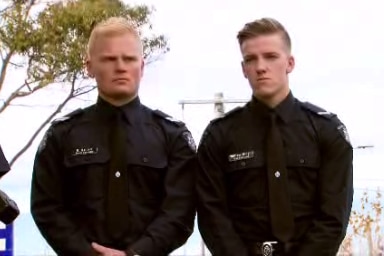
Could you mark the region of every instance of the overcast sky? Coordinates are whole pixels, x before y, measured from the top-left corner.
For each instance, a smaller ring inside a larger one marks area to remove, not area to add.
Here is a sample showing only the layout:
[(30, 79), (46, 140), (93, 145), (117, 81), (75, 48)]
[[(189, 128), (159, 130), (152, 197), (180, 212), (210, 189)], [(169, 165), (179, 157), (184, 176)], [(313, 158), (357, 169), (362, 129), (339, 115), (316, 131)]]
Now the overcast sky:
[[(290, 78), (292, 91), (299, 99), (309, 101), (337, 114), (347, 127), (354, 146), (363, 145), (374, 145), (373, 149), (355, 150), (355, 185), (357, 189), (368, 187), (374, 190), (378, 185), (383, 187), (384, 175), (381, 162), (384, 156), (384, 143), (382, 113), (384, 105), (384, 50), (384, 35), (381, 31), (384, 23), (383, 9), (379, 0), (358, 1), (354, 0), (323, 1), (305, 0), (271, 0), (267, 1), (249, 0), (196, 0), (192, 1), (182, 0), (145, 0), (136, 2), (154, 5), (157, 9), (152, 19), (156, 32), (165, 34), (169, 39), (171, 51), (158, 62), (147, 67), (140, 94), (142, 102), (153, 108), (158, 108), (178, 118), (182, 118), (181, 106), (177, 103), (183, 99), (211, 99), (216, 92), (223, 92), (226, 99), (250, 99), (251, 92), (246, 80), (242, 76), (240, 65), (240, 54), (236, 39), (236, 33), (245, 23), (257, 18), (268, 16), (279, 20), (287, 27), (293, 42), (293, 53), (296, 58), (296, 67)], [(64, 96), (61, 89), (55, 88), (16, 103), (36, 105), (33, 107), (13, 106), (0, 115), (0, 142), (9, 160), (18, 151), (40, 123), (52, 110), (52, 106), (60, 102), (60, 97)], [(16, 200), (23, 212), (28, 212), (29, 204), (29, 190), (33, 159), (38, 144), (38, 140), (21, 159), (14, 165), (12, 171), (1, 180), (1, 188)], [(198, 143), (202, 131), (213, 116), (213, 106), (193, 106), (185, 107), (184, 118)], [(0, 99), (5, 99), (15, 86), (20, 85), (24, 78), (23, 70), (11, 70), (8, 74), (4, 90), (0, 93)], [(75, 101), (68, 105), (64, 112), (68, 112), (80, 106), (86, 106), (90, 101)], [(86, 97), (91, 101), (95, 99), (95, 94)], [(227, 105), (227, 110), (236, 105)]]

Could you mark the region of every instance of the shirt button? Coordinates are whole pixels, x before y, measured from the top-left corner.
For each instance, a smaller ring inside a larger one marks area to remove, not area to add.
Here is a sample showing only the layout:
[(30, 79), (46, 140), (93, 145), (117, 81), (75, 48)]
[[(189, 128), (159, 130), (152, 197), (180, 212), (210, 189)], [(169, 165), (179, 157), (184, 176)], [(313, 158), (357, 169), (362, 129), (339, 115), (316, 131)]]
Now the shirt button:
[(117, 171), (116, 170), (115, 177), (119, 178), (120, 177), (120, 173), (121, 172)]
[(243, 167), (247, 164), (244, 162), (245, 161), (241, 162), (241, 166), (243, 166)]
[(299, 161), (302, 165), (303, 163), (304, 165), (305, 161), (304, 159), (300, 159)]
[(142, 160), (145, 164), (146, 163), (148, 162), (148, 158), (147, 157), (143, 157)]
[(274, 175), (275, 175), (276, 178), (279, 178), (280, 176), (280, 172), (278, 171), (276, 171)]

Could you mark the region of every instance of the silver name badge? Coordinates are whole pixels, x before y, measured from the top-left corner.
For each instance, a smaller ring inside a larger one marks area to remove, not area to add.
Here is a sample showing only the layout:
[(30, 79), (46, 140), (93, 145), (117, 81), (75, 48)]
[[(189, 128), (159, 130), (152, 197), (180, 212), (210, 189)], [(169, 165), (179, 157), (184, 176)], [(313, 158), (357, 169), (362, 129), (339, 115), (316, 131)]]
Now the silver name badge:
[(247, 159), (249, 159), (253, 158), (255, 154), (254, 151), (249, 151), (247, 152), (237, 153), (229, 155), (228, 157), (228, 161), (231, 162)]
[(88, 147), (86, 148), (76, 148), (73, 153), (72, 156), (89, 155), (94, 155), (98, 153), (98, 148), (96, 147)]

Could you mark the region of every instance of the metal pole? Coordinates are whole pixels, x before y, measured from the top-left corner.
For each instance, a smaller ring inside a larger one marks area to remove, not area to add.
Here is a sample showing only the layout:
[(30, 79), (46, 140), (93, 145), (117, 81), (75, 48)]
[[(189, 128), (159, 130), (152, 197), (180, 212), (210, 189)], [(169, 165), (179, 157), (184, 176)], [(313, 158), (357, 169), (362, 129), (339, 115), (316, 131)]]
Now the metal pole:
[[(184, 111), (185, 105), (189, 104), (192, 105), (201, 104), (199, 105), (213, 104), (214, 106), (214, 114), (215, 118), (223, 116), (225, 113), (225, 109), (224, 104), (227, 103), (245, 103), (249, 101), (250, 100), (243, 99), (225, 100), (222, 92), (219, 92), (214, 94), (214, 98), (211, 100), (183, 100), (179, 101), (180, 106), (181, 104), (182, 112), (182, 117), (184, 122)], [(205, 253), (205, 244), (203, 240), (201, 240), (201, 255), (203, 256), (207, 255)]]
[(182, 110), (182, 117), (183, 123), (185, 119), (184, 112), (185, 105), (183, 104), (181, 104)]
[(225, 112), (225, 110), (223, 100), (224, 98), (223, 93), (219, 92), (221, 93), (216, 93), (214, 96), (214, 113), (216, 117), (220, 117), (224, 116)]

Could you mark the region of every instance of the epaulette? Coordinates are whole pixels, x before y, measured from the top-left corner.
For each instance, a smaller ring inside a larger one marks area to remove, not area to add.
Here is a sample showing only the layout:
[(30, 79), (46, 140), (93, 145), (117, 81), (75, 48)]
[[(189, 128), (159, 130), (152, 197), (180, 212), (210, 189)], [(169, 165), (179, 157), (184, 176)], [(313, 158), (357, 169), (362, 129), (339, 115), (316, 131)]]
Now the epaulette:
[(220, 120), (223, 120), (229, 117), (243, 109), (244, 108), (239, 106), (225, 113), (221, 116), (213, 119), (212, 121), (211, 119), (211, 123), (214, 123)]
[(301, 104), (305, 109), (310, 111), (310, 112), (328, 119), (331, 119), (337, 116), (333, 113), (325, 110), (324, 109), (309, 102), (301, 102)]
[(61, 117), (55, 119), (50, 123), (53, 125), (64, 122), (65, 121), (72, 119), (73, 117), (78, 116), (84, 112), (84, 109), (80, 108), (77, 109)]
[(166, 120), (175, 125), (180, 126), (180, 127), (185, 125), (186, 124), (182, 121), (172, 117), (172, 116), (169, 115), (157, 109), (158, 110), (153, 110), (153, 112), (155, 115), (156, 116)]

